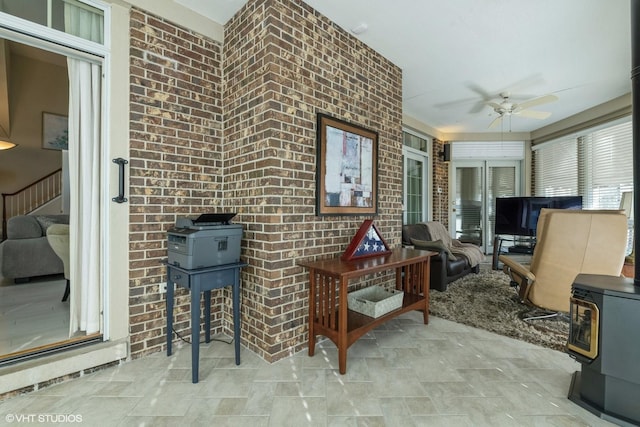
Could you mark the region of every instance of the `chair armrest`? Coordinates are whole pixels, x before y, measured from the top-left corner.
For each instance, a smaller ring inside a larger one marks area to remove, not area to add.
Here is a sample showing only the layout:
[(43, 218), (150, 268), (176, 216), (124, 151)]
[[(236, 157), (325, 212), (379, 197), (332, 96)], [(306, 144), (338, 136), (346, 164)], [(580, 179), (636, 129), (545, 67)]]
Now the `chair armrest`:
[(508, 275), (509, 275), (513, 282), (517, 283), (519, 287), (519, 295), (522, 301), (526, 301), (531, 285), (536, 281), (536, 276), (529, 269), (510, 257), (501, 254), (498, 259), (504, 264), (503, 271)]
[(429, 249), (430, 251), (435, 252), (435, 253), (436, 254), (431, 256), (431, 260), (432, 266), (434, 261), (439, 261), (446, 265), (448, 261), (448, 257), (447, 252), (442, 250), (438, 251), (437, 250)]
[(504, 268), (508, 268), (512, 272), (523, 278), (525, 278), (531, 282), (535, 281), (535, 275), (526, 267), (521, 264), (517, 261), (510, 257), (504, 255), (500, 255), (499, 260), (504, 264)]

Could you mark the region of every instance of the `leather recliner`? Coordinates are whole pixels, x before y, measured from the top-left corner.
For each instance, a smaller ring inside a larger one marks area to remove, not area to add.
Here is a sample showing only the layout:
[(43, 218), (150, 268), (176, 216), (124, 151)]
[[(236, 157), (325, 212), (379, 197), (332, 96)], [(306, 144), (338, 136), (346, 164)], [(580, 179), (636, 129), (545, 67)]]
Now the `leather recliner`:
[[(411, 247), (437, 252), (437, 255), (431, 256), (430, 281), (430, 289), (445, 291), (450, 283), (470, 273), (479, 273), (479, 261), (485, 257), (479, 247), (469, 244), (459, 244), (458, 248), (454, 246), (456, 241), (448, 237), (448, 233), (442, 224), (438, 222), (430, 222), (406, 225), (402, 226), (402, 246)], [(434, 228), (441, 231), (439, 236), (432, 236)], [(472, 255), (464, 256), (463, 251)]]

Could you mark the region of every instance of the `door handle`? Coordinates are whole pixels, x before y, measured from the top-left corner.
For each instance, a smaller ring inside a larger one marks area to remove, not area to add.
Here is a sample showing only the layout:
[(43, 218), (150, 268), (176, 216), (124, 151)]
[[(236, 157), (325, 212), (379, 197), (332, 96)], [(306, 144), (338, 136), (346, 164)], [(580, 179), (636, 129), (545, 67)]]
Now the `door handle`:
[(124, 195), (125, 192), (124, 185), (125, 176), (124, 167), (129, 162), (122, 158), (116, 158), (112, 160), (112, 162), (118, 164), (119, 168), (119, 193), (117, 197), (112, 198), (112, 201), (119, 203), (123, 203), (129, 201)]

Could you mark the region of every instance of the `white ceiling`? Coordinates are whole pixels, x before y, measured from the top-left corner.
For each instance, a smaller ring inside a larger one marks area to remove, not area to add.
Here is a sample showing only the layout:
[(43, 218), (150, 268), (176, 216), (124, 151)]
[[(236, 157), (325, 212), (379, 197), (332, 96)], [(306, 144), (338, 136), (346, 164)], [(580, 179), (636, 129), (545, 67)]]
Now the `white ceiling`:
[[(530, 132), (631, 92), (630, 70), (631, 66), (630, 0), (303, 0), (308, 4), (348, 31), (363, 23), (369, 27), (365, 32), (355, 36), (403, 69), (403, 112), (443, 133), (467, 133), (496, 131)], [(555, 94), (559, 100), (533, 108), (553, 113), (548, 119), (542, 120), (513, 116), (495, 129), (488, 129), (496, 114), (486, 101), (500, 102), (499, 94), (506, 91), (511, 93), (511, 101), (516, 103), (547, 94)], [(244, 4), (247, 0), (173, 0), (224, 25)]]

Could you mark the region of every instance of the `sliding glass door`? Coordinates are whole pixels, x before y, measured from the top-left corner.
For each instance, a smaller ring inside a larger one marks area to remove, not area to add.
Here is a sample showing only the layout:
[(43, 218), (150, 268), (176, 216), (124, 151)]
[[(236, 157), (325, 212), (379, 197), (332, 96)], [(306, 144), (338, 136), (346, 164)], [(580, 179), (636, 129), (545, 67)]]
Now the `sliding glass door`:
[(452, 181), (453, 192), (450, 223), (453, 237), (463, 242), (472, 243), (481, 247), (485, 253), (491, 253), (493, 249), (495, 214), (495, 198), (519, 195), (520, 183), (520, 161), (502, 161), (498, 160), (484, 161), (465, 160), (456, 162), (453, 166)]
[[(30, 260), (29, 270), (20, 273), (21, 284), (2, 287), (3, 301), (16, 301), (10, 309), (0, 311), (0, 339), (0, 362), (17, 361), (86, 343), (103, 341), (106, 317), (104, 233), (106, 172), (105, 151), (103, 144), (105, 71), (104, 67), (106, 50), (103, 46), (103, 11), (82, 3), (57, 1), (47, 9), (45, 2), (37, 2), (42, 10), (15, 1), (0, 5), (0, 38), (2, 65), (9, 71), (0, 82), (9, 89), (0, 94), (0, 104), (11, 107), (11, 132), (18, 145), (0, 166), (0, 173), (10, 171), (14, 181), (1, 183), (22, 188), (22, 182), (32, 183), (53, 171), (63, 171), (57, 175), (61, 191), (52, 198), (19, 214), (33, 218), (42, 228), (42, 236), (34, 238), (32, 254), (42, 254)], [(45, 12), (51, 13), (61, 19), (51, 19), (41, 22), (36, 18)], [(45, 273), (31, 266), (53, 264)], [(3, 285), (19, 276), (1, 278)]]
[(507, 197), (520, 195), (519, 168), (519, 162), (507, 162), (489, 161), (487, 168), (486, 202), (485, 207), (487, 223), (485, 228), (486, 232), (485, 244), (487, 249), (487, 253), (491, 253), (493, 250), (495, 223), (495, 202), (497, 197)]
[(463, 242), (475, 244), (479, 246), (483, 245), (483, 208), (482, 204), (484, 199), (483, 195), (484, 189), (484, 166), (483, 162), (464, 162), (466, 164), (456, 165), (454, 169), (455, 183), (455, 190), (452, 211), (453, 221), (449, 223), (454, 225), (453, 230), (455, 238)]

